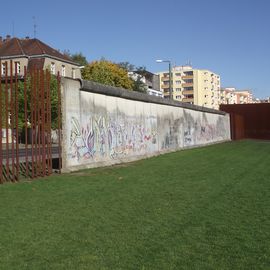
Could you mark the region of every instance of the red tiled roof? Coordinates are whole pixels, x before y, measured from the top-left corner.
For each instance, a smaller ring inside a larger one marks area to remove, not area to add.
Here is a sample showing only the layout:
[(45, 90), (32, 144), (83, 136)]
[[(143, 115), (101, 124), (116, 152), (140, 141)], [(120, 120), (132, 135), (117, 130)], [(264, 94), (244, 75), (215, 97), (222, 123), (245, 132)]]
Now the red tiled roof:
[(8, 41), (4, 42), (0, 47), (0, 58), (2, 57), (23, 56), (33, 57), (34, 56), (49, 56), (53, 58), (58, 58), (58, 59), (66, 62), (70, 62), (76, 65), (78, 65), (79, 64), (73, 62), (69, 57), (52, 48), (46, 44), (37, 39), (23, 39), (13, 38)]
[(14, 38), (10, 40), (3, 43), (2, 44), (0, 48), (0, 57), (15, 56), (20, 55), (24, 55), (23, 51), (21, 47), (18, 39), (16, 38)]

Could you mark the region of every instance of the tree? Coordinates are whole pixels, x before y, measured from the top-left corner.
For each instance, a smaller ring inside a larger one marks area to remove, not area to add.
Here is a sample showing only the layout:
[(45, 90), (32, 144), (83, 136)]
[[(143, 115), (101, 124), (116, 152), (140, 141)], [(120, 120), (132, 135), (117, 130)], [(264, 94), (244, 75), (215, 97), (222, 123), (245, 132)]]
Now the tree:
[(128, 62), (121, 62), (117, 64), (117, 65), (126, 70), (126, 71), (131, 73), (130, 76), (131, 80), (133, 81), (132, 86), (132, 90), (135, 91), (143, 93), (146, 93), (147, 91), (147, 86), (143, 81), (146, 75), (146, 71), (145, 67), (136, 67), (135, 65), (131, 64)]
[(88, 62), (85, 56), (80, 52), (78, 53), (73, 54), (69, 57), (76, 63), (77, 63), (82, 66), (86, 66), (88, 63)]
[(88, 62), (86, 58), (81, 52), (72, 54), (71, 53), (69, 50), (64, 50), (62, 53), (69, 58), (74, 62), (80, 64), (78, 65), (84, 66), (88, 64)]
[(127, 71), (116, 64), (104, 59), (99, 60), (101, 61), (95, 61), (85, 66), (85, 67), (82, 71), (82, 78), (88, 80), (116, 87), (121, 87), (123, 88), (132, 90), (133, 86), (133, 82), (128, 76), (128, 75)]
[[(18, 84), (18, 103), (19, 107), (18, 116), (18, 123), (19, 131), (20, 131), (28, 124), (26, 123), (25, 122), (25, 108), (24, 110), (25, 103), (25, 99), (26, 101), (28, 120), (31, 125), (30, 113), (31, 111), (31, 99), (33, 96), (33, 92), (31, 84), (31, 78), (29, 75), (26, 79), (26, 94), (27, 96), (25, 98), (24, 89), (24, 81), (19, 81)], [(52, 75), (51, 76), (50, 80), (50, 84), (51, 114), (51, 125), (52, 129), (57, 129), (58, 125), (58, 84), (56, 76)], [(36, 97), (36, 102), (40, 102), (39, 97)], [(40, 83), (41, 82), (37, 82), (38, 88)]]
[(128, 62), (121, 62), (117, 63), (118, 66), (124, 69), (128, 72), (132, 72), (136, 69), (135, 65), (131, 64)]
[(146, 78), (146, 71), (145, 67), (137, 67), (135, 71), (134, 72), (136, 75), (133, 80), (133, 90), (138, 92), (145, 93), (147, 92), (147, 86), (144, 82), (144, 81)]

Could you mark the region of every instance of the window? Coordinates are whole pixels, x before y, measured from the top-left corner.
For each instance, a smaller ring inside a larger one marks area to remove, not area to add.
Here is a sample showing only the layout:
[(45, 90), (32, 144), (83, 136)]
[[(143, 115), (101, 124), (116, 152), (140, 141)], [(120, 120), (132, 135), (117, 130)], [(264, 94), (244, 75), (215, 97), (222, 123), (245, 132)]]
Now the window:
[(2, 63), (1, 68), (1, 75), (6, 75), (6, 64), (4, 63)]
[(15, 67), (17, 75), (18, 74), (20, 74), (21, 70), (20, 62), (15, 62)]
[(67, 75), (65, 75), (66, 73), (65, 65), (62, 65), (61, 75), (64, 77)]
[(179, 91), (177, 92), (181, 91), (181, 88), (176, 88), (176, 91)]
[(193, 87), (184, 87), (183, 89), (184, 91), (193, 90)]
[(188, 71), (184, 72), (185, 76), (192, 76), (193, 75), (193, 71)]
[(51, 64), (51, 73), (55, 75), (55, 63), (53, 61)]
[(181, 73), (175, 73), (175, 76), (181, 76)]
[(181, 82), (182, 81), (178, 80), (174, 82), (177, 84), (181, 84)]
[(76, 77), (76, 72), (75, 68), (72, 68), (72, 78), (75, 79)]

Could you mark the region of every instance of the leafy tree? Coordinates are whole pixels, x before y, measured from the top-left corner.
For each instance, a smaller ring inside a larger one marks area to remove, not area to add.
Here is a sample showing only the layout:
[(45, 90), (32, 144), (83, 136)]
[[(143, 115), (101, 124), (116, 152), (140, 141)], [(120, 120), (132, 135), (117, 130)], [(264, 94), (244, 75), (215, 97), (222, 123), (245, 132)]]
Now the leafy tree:
[(135, 65), (131, 64), (128, 62), (121, 62), (117, 63), (118, 66), (124, 69), (128, 72), (132, 72), (136, 69)]
[[(31, 85), (31, 79), (29, 75), (26, 79), (26, 97), (25, 99), (24, 87), (24, 81), (18, 81), (18, 109), (19, 107), (18, 116), (18, 126), (20, 131), (26, 126), (25, 119), (25, 100), (27, 101), (27, 115), (29, 124), (31, 125), (31, 118), (30, 114), (31, 110), (31, 98), (34, 98), (33, 91)], [(57, 78), (51, 74), (50, 85), (51, 111), (51, 121), (52, 129), (56, 129), (58, 125), (58, 85)], [(2, 93), (0, 102), (1, 106), (2, 127), (5, 128), (6, 126), (6, 106), (7, 106), (5, 97), (6, 89), (8, 89), (8, 106), (10, 111), (11, 101), (11, 97), (14, 103), (15, 101), (15, 82), (13, 85), (12, 98), (11, 96), (10, 85), (5, 86), (5, 84), (1, 84)], [(35, 102), (45, 102), (37, 96)], [(40, 82), (36, 82), (37, 88), (41, 87), (40, 86)]]
[(71, 55), (70, 58), (76, 63), (80, 64), (81, 66), (85, 66), (89, 63), (88, 62), (85, 56), (80, 52), (81, 53), (76, 53)]
[(85, 67), (82, 71), (82, 78), (88, 80), (116, 87), (121, 87), (123, 88), (132, 90), (133, 86), (133, 81), (128, 76), (128, 74), (126, 70), (122, 68), (118, 65), (110, 61), (103, 59), (99, 60), (101, 61), (95, 61), (85, 66)]
[(84, 66), (88, 64), (88, 62), (86, 58), (81, 52), (72, 54), (69, 50), (64, 50), (62, 53), (66, 56), (70, 58), (73, 62), (77, 63), (82, 66)]
[(145, 93), (147, 92), (147, 88), (146, 84), (142, 81), (142, 76), (138, 74), (136, 78), (137, 79), (133, 79), (133, 91), (142, 92), (140, 93)]
[(146, 93), (147, 91), (147, 85), (143, 82), (143, 78), (144, 78), (146, 74), (146, 70), (145, 67), (136, 67), (135, 65), (131, 64), (128, 62), (121, 62), (117, 64), (117, 65), (124, 69), (128, 72), (132, 72), (131, 73), (130, 77), (133, 83), (132, 84), (132, 90), (135, 91), (143, 93)]
[(143, 81), (143, 80), (146, 76), (146, 71), (145, 67), (137, 67), (135, 71), (134, 72), (136, 75), (133, 80), (133, 90), (138, 92), (145, 93), (147, 92), (147, 86)]

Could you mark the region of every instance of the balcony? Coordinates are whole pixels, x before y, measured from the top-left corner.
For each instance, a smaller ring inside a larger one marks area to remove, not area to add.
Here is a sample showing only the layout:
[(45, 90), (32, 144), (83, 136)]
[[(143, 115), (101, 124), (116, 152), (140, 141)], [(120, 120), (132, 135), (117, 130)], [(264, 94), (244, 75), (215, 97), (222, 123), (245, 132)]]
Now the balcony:
[(167, 85), (162, 85), (161, 88), (164, 89), (169, 89), (169, 84)]
[(183, 80), (189, 79), (193, 79), (193, 75), (185, 75), (183, 76), (182, 77)]
[(183, 95), (193, 95), (194, 93), (194, 91), (192, 90), (184, 90), (183, 93)]
[(169, 77), (163, 77), (162, 76), (161, 81), (169, 81)]
[(184, 73), (185, 75), (183, 76), (193, 76), (193, 71), (185, 71)]
[(182, 87), (193, 87), (193, 83), (184, 83), (183, 82)]
[(183, 97), (182, 102), (194, 102), (194, 98), (184, 98)]

